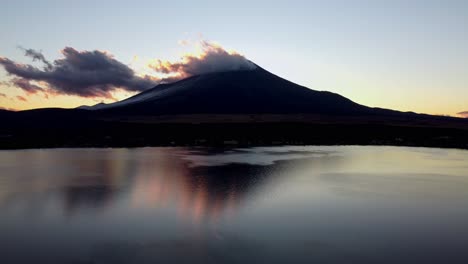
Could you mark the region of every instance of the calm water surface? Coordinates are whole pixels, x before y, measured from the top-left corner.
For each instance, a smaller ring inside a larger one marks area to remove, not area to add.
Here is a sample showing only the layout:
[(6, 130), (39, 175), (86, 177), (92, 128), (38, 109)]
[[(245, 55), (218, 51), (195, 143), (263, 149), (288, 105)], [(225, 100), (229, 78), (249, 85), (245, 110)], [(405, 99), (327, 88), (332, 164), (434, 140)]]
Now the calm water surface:
[(0, 151), (0, 263), (274, 263), (468, 263), (468, 151), (393, 147), (315, 147), (274, 147), (224, 150), (197, 148), (83, 149), (27, 150)]

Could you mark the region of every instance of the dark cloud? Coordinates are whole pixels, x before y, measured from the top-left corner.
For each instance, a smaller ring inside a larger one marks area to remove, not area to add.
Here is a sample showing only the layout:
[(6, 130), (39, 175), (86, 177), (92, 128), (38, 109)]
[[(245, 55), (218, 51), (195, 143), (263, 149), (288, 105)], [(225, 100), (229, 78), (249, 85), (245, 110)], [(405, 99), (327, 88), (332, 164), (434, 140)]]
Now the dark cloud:
[(464, 118), (468, 118), (468, 111), (465, 111), (457, 113), (457, 115), (458, 115)]
[(26, 49), (20, 46), (17, 47), (25, 52), (25, 56), (31, 57), (35, 62), (37, 60), (43, 62), (47, 67), (47, 68), (51, 69), (52, 68), (52, 64), (47, 60), (45, 58), (41, 51), (39, 51), (32, 49)]
[(20, 88), (29, 94), (34, 94), (41, 91), (42, 92), (44, 92), (44, 88), (41, 87), (37, 85), (33, 84), (28, 80), (23, 78), (13, 78), (11, 81), (12, 84)]
[(27, 102), (27, 99), (25, 97), (21, 96), (16, 96), (16, 98), (17, 100)]
[[(28, 64), (23, 64), (17, 63), (7, 58), (0, 57), (0, 63), (8, 73), (17, 77), (12, 80), (13, 84), (29, 93), (42, 90), (46, 90), (53, 93), (82, 96), (83, 97), (101, 97), (112, 98), (111, 92), (120, 89), (131, 91), (142, 91), (153, 87), (157, 83), (154, 79), (148, 76), (143, 77), (137, 76), (131, 68), (117, 60), (111, 55), (105, 52), (99, 51), (78, 51), (71, 47), (67, 47), (62, 50), (64, 58), (58, 59), (52, 63), (48, 62), (40, 52), (33, 50), (25, 49), (25, 55), (31, 57), (35, 60), (42, 61), (45, 65), (42, 69)], [(31, 81), (36, 81), (44, 83), (48, 87), (42, 87), (32, 84)]]
[(185, 55), (179, 62), (175, 62), (156, 60), (149, 65), (149, 67), (160, 73), (173, 75), (179, 78), (183, 78), (195, 75), (208, 74), (206, 73), (229, 71), (248, 70), (252, 70), (256, 68), (255, 64), (248, 60), (243, 56), (235, 52), (228, 52), (220, 46), (206, 41), (201, 41), (201, 55)]
[(0, 97), (2, 97), (6, 98), (7, 97), (6, 94), (2, 93), (0, 93)]

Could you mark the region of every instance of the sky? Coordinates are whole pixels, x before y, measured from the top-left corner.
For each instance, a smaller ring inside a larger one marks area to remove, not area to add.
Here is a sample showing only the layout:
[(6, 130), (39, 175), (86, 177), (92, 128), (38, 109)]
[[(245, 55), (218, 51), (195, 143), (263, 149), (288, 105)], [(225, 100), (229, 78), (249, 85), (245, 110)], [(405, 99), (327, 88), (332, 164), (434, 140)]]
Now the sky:
[[(432, 0), (394, 1), (339, 1), (335, 0), (321, 1), (244, 1), (158, 1), (154, 0), (130, 1), (88, 1), (44, 0), (40, 1), (0, 0), (0, 35), (0, 107), (17, 110), (44, 107), (73, 107), (123, 99), (175, 74), (179, 77), (190, 75), (179, 68), (172, 72), (162, 66), (169, 65), (173, 68), (181, 63), (203, 64), (200, 60), (222, 58), (224, 53), (232, 58), (246, 58), (265, 69), (286, 79), (315, 90), (325, 90), (338, 93), (358, 103), (370, 106), (432, 114), (453, 115), (468, 111), (468, 1), (438, 1)], [(89, 60), (105, 67), (93, 74), (79, 72), (82, 60)], [(89, 85), (86, 78), (104, 78), (112, 73), (122, 73), (118, 80), (94, 80)], [(76, 74), (69, 78), (68, 73)]]

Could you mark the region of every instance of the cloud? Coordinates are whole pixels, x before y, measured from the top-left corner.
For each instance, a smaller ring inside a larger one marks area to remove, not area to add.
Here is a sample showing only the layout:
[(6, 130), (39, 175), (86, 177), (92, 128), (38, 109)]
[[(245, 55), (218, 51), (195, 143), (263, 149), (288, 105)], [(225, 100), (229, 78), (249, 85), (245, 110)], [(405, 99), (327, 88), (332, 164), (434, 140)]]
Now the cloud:
[(21, 96), (16, 96), (16, 98), (17, 100), (27, 102), (27, 99), (25, 97)]
[(0, 110), (13, 111), (17, 111), (17, 109), (11, 108), (0, 106)]
[[(71, 47), (66, 47), (61, 51), (62, 57), (52, 61), (48, 60), (41, 51), (19, 47), (23, 51), (25, 56), (42, 64), (38, 65), (19, 63), (5, 57), (0, 57), (0, 63), (9, 75), (13, 76), (7, 84), (14, 86), (24, 91), (28, 95), (40, 93), (46, 98), (50, 95), (71, 95), (89, 98), (107, 98), (114, 99), (112, 93), (119, 90), (130, 92), (140, 92), (151, 88), (160, 83), (169, 83), (191, 76), (217, 72), (255, 69), (256, 65), (235, 51), (228, 51), (219, 45), (211, 42), (200, 41), (195, 43), (199, 49), (196, 54), (186, 54), (178, 61), (173, 62), (156, 59), (144, 67), (143, 72), (149, 73), (145, 75), (139, 75), (129, 66), (119, 61), (107, 52), (98, 50), (86, 51), (79, 51)], [(188, 41), (183, 41), (181, 45), (186, 46), (192, 44)], [(135, 57), (133, 62), (138, 62), (139, 58)]]
[[(0, 57), (0, 63), (9, 74), (16, 77), (12, 79), (11, 83), (29, 93), (34, 93), (38, 91), (45, 91), (58, 94), (73, 95), (84, 97), (99, 97), (112, 98), (111, 92), (121, 89), (128, 91), (142, 91), (151, 88), (157, 84), (156, 80), (149, 76), (140, 77), (128, 66), (117, 60), (113, 56), (106, 52), (96, 50), (92, 51), (78, 51), (71, 47), (66, 47), (61, 51), (63, 58), (55, 60), (51, 63), (38, 51), (28, 49), (24, 49), (25, 55), (40, 61), (45, 65), (42, 69), (28, 64), (21, 64), (4, 57)], [(32, 84), (31, 81), (42, 82), (47, 86), (43, 87)]]
[(52, 68), (52, 64), (47, 60), (45, 58), (41, 51), (39, 51), (32, 49), (26, 49), (21, 46), (19, 46), (17, 47), (25, 52), (25, 56), (31, 57), (35, 62), (37, 60), (43, 62), (47, 67), (47, 68), (51, 69)]
[(6, 94), (2, 93), (0, 93), (0, 97), (2, 97), (6, 98), (7, 97)]
[[(148, 66), (157, 72), (170, 75), (175, 79), (185, 78), (191, 76), (217, 72), (248, 70), (254, 70), (257, 66), (238, 53), (233, 51), (226, 51), (222, 46), (206, 41), (200, 41), (200, 54), (187, 54), (182, 57), (180, 61), (176, 62), (157, 60), (152, 61)], [(185, 41), (183, 45), (187, 45)]]
[(464, 112), (460, 112), (456, 114), (459, 115), (459, 116), (464, 118), (468, 118), (468, 111), (462, 111)]
[(13, 78), (11, 81), (12, 84), (20, 88), (29, 94), (34, 94), (40, 91), (44, 92), (44, 88), (41, 87), (37, 85), (33, 84), (28, 80), (23, 78)]

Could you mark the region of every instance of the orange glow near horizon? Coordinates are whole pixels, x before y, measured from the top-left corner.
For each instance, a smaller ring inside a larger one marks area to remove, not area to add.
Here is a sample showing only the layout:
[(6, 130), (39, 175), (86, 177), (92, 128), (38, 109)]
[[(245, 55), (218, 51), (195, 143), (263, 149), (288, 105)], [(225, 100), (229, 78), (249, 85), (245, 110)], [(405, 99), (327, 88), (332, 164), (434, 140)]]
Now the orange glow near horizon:
[[(60, 108), (75, 108), (84, 105), (94, 105), (102, 102), (106, 103), (110, 103), (124, 99), (136, 94), (125, 91), (120, 91), (112, 92), (112, 97), (116, 99), (116, 100), (109, 98), (88, 98), (76, 96), (53, 94), (48, 94), (44, 95), (44, 93), (28, 94), (18, 89), (5, 89), (6, 91), (0, 95), (0, 108), (7, 110), (17, 111), (41, 108), (57, 107)], [(26, 101), (18, 100), (17, 96), (25, 97)]]

